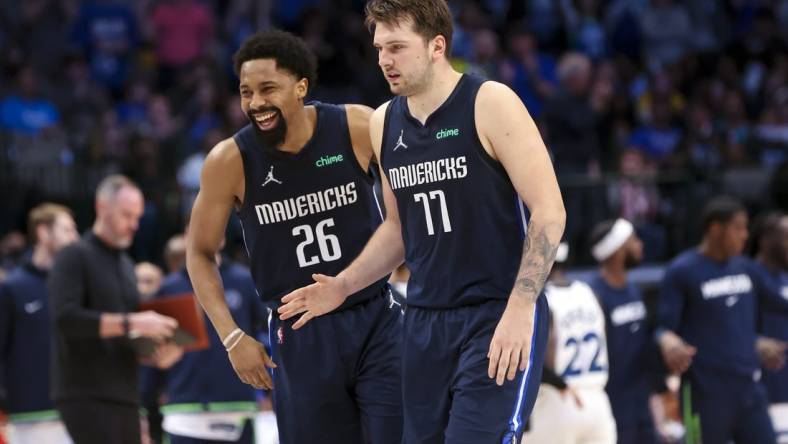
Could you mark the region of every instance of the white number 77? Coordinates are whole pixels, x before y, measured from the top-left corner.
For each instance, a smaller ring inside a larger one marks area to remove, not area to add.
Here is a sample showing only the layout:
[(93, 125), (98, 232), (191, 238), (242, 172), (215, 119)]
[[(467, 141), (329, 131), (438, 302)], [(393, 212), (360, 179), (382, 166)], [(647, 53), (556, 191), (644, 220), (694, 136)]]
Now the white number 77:
[(429, 201), (438, 198), (440, 206), (442, 223), (444, 232), (452, 232), (450, 220), (447, 208), (445, 196), (442, 190), (435, 190), (428, 193), (418, 193), (414, 194), (414, 200), (423, 204), (425, 213), (428, 235), (434, 235), (435, 233)]

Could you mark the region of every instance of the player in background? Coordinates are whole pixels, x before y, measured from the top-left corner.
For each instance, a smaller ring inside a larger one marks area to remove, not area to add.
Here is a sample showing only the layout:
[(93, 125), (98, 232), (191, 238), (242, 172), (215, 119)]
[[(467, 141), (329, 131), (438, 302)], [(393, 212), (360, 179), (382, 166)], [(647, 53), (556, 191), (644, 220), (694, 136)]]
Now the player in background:
[(605, 315), (609, 374), (606, 389), (616, 422), (618, 444), (655, 444), (657, 437), (650, 406), (651, 395), (659, 385), (655, 382), (662, 372), (657, 371), (659, 355), (652, 339), (653, 329), (648, 326), (647, 310), (641, 290), (628, 279), (628, 270), (640, 263), (643, 257), (643, 245), (631, 223), (623, 218), (600, 223), (591, 232), (590, 241), (593, 256), (599, 264), (599, 269), (589, 283), (600, 302)]
[(682, 376), (681, 398), (689, 440), (710, 444), (734, 442), (738, 444), (772, 444), (776, 442), (774, 430), (767, 410), (768, 404), (764, 388), (758, 381), (761, 370), (756, 348), (758, 306), (762, 303), (786, 311), (788, 302), (760, 289), (749, 260), (741, 255), (748, 237), (748, 216), (743, 204), (730, 198), (720, 197), (708, 201), (702, 213), (703, 238), (699, 246), (682, 253), (668, 265), (663, 281), (658, 310), (658, 328), (655, 335), (668, 370)]
[[(777, 435), (777, 441), (781, 444), (788, 443), (788, 368), (785, 364), (786, 358), (786, 346), (788, 339), (788, 314), (773, 309), (767, 305), (762, 304), (760, 308), (760, 332), (765, 338), (759, 339), (759, 349), (766, 367), (763, 373), (762, 382), (767, 392), (770, 413)], [(782, 298), (788, 301), (788, 215), (780, 212), (775, 212), (764, 215), (756, 222), (753, 232), (755, 271), (762, 279), (765, 285)]]
[(50, 397), (50, 361), (51, 321), (46, 280), (55, 256), (61, 248), (76, 241), (79, 237), (71, 211), (62, 205), (44, 203), (32, 209), (28, 216), (28, 229), (30, 238), (33, 242), (33, 250), (30, 259), (10, 273), (0, 287), (0, 375), (5, 376), (0, 382), (0, 392), (6, 392), (10, 424), (9, 435), (10, 443), (29, 444), (48, 443), (57, 444), (70, 443), (71, 440), (54, 407)]
[(568, 246), (562, 243), (544, 289), (550, 307), (551, 325), (544, 365), (561, 377), (574, 396), (570, 397), (548, 384), (542, 384), (530, 421), (531, 428), (524, 436), (523, 442), (559, 444), (616, 444), (616, 425), (605, 388), (608, 378), (608, 358), (604, 314), (597, 298), (590, 287), (582, 281), (568, 279), (563, 268), (568, 255)]

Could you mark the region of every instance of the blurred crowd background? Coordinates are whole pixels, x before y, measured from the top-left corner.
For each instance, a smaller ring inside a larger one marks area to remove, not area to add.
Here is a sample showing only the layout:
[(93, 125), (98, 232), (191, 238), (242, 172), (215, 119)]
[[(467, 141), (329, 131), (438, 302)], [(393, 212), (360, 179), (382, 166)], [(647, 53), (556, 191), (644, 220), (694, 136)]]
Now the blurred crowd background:
[[(699, 238), (698, 211), (709, 196), (723, 192), (740, 197), (754, 213), (767, 207), (788, 207), (788, 0), (451, 0), (456, 19), (452, 61), (461, 71), (477, 73), (508, 84), (523, 100), (539, 126), (554, 160), (568, 211), (567, 237), (577, 265), (591, 265), (586, 235), (595, 222), (621, 216), (633, 222), (645, 244), (646, 261), (661, 263)], [(301, 34), (319, 57), (319, 79), (310, 97), (318, 100), (376, 106), (391, 97), (363, 22), (363, 0), (25, 0), (0, 1), (0, 250), (3, 269), (13, 266), (26, 248), (24, 230), (27, 211), (41, 201), (58, 201), (73, 208), (79, 228), (85, 229), (93, 217), (93, 193), (99, 180), (111, 173), (124, 173), (142, 186), (147, 207), (131, 253), (138, 260), (163, 264), (162, 251), (167, 238), (182, 231), (199, 183), (199, 172), (206, 152), (221, 139), (230, 136), (248, 122), (240, 108), (231, 58), (241, 41), (256, 30), (274, 26)], [(236, 224), (230, 233), (239, 259), (245, 261)]]

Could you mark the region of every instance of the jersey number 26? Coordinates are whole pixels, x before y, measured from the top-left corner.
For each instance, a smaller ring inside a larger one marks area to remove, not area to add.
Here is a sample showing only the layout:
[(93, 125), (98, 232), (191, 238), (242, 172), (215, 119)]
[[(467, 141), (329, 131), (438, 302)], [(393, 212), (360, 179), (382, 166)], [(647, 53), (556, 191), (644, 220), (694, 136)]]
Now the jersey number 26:
[[(334, 261), (340, 259), (342, 255), (339, 240), (336, 235), (326, 233), (324, 229), (335, 226), (333, 218), (328, 218), (318, 223), (313, 230), (312, 226), (306, 224), (297, 226), (292, 229), (292, 235), (296, 237), (303, 235), (306, 238), (296, 246), (296, 252), (299, 264), (301, 268), (318, 264), (320, 261), (327, 262)], [(319, 251), (319, 255), (312, 255), (307, 258), (306, 253), (306, 249), (317, 240)]]

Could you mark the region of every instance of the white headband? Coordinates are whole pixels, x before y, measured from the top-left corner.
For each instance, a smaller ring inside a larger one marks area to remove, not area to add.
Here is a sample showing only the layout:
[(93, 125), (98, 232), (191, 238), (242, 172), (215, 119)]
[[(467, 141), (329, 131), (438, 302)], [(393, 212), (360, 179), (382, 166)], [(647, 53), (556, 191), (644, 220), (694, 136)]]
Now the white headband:
[(625, 219), (619, 218), (616, 221), (610, 231), (598, 242), (593, 246), (591, 252), (593, 257), (600, 262), (608, 258), (624, 245), (634, 231), (633, 225)]

